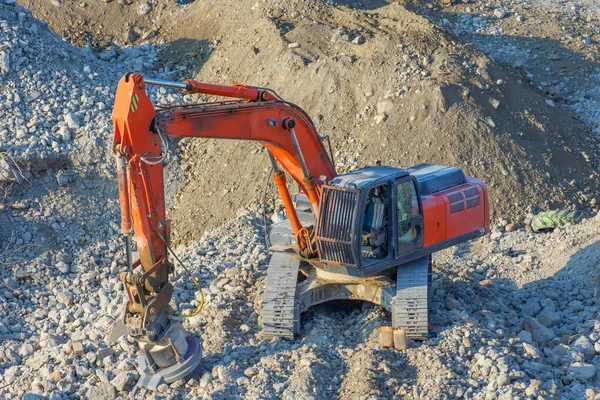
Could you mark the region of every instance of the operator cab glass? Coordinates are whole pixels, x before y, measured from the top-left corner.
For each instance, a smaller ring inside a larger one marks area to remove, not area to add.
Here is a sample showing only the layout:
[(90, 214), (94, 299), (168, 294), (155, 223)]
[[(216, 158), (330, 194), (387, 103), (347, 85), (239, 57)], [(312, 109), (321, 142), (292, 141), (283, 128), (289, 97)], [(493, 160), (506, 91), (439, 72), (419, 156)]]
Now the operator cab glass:
[(396, 185), (397, 202), (398, 240), (399, 243), (404, 243), (411, 242), (418, 236), (417, 228), (411, 224), (412, 218), (419, 215), (419, 205), (416, 193), (415, 187), (412, 181), (406, 181)]
[(395, 195), (396, 215), (395, 221), (397, 226), (395, 247), (396, 251), (396, 258), (400, 258), (409, 253), (423, 247), (423, 222), (422, 207), (417, 190), (416, 181), (413, 179), (404, 179), (394, 183), (393, 190)]
[(388, 229), (389, 209), (390, 197), (387, 183), (371, 188), (366, 198), (363, 221), (361, 232), (361, 254), (364, 259), (385, 259), (388, 255)]
[(364, 202), (363, 218), (360, 227), (360, 253), (363, 267), (368, 267), (387, 260), (402, 258), (410, 253), (423, 247), (423, 223), (422, 208), (415, 179), (406, 177), (390, 183), (379, 184), (368, 189)]

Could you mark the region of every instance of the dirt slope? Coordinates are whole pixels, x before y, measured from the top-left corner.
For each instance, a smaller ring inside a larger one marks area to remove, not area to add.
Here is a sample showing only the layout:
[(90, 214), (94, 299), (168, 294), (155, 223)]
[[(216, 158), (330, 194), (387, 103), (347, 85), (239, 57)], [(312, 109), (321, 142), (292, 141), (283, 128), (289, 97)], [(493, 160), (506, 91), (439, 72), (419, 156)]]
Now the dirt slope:
[[(597, 194), (598, 176), (595, 166), (598, 142), (589, 128), (560, 108), (549, 105), (541, 94), (498, 67), (474, 46), (462, 44), (424, 18), (407, 11), (401, 4), (380, 1), (356, 3), (303, 0), (286, 3), (242, 1), (197, 2), (184, 8), (168, 3), (155, 5), (148, 17), (160, 22), (159, 39), (170, 43), (163, 52), (162, 62), (172, 70), (185, 65), (188, 69), (171, 75), (188, 76), (199, 69), (198, 80), (220, 83), (240, 82), (273, 88), (288, 100), (301, 106), (313, 117), (321, 135), (332, 135), (338, 171), (344, 172), (381, 159), (386, 164), (406, 166), (425, 161), (462, 166), (467, 173), (483, 178), (489, 184), (494, 215), (517, 220), (530, 208), (588, 206)], [(185, 168), (189, 173), (189, 184), (182, 187), (172, 216), (178, 239), (198, 238), (204, 230), (228, 219), (238, 207), (259, 198), (268, 164), (265, 154), (255, 144), (196, 141), (181, 144)], [(138, 5), (126, 6), (109, 3), (104, 14), (96, 15), (96, 24), (103, 23), (103, 32), (115, 35), (123, 26), (140, 20), (136, 12)], [(47, 15), (58, 30), (64, 29), (65, 20)], [(109, 10), (121, 6), (120, 28)], [(146, 16), (141, 31), (154, 28)], [(91, 17), (82, 11), (74, 14), (74, 19)], [(44, 17), (44, 7), (38, 9), (31, 3), (37, 14)], [(205, 50), (214, 48), (208, 58)]]
[[(406, 166), (425, 161), (463, 166), (468, 173), (482, 178), (489, 184), (495, 215), (517, 217), (528, 206), (578, 206), (584, 192), (589, 202), (597, 186), (597, 175), (581, 153), (591, 147), (589, 129), (562, 110), (548, 106), (543, 96), (521, 84), (472, 47), (459, 44), (421, 17), (416, 17), (396, 3), (370, 12), (342, 7), (328, 7), (314, 12), (305, 1), (283, 11), (278, 9), (251, 11), (250, 24), (235, 33), (219, 31), (219, 21), (208, 28), (222, 38), (200, 71), (198, 79), (225, 83), (233, 81), (272, 87), (286, 98), (306, 109), (316, 122), (321, 134), (331, 134), (338, 153), (336, 160), (339, 171), (344, 172), (380, 159), (389, 164)], [(219, 188), (218, 195), (200, 206), (216, 217), (227, 202), (233, 211), (238, 202), (248, 201), (260, 192), (267, 162), (263, 152), (251, 153), (254, 145), (214, 143), (212, 159), (203, 158), (205, 143), (195, 142), (189, 147), (192, 170), (197, 172), (181, 193), (175, 224), (180, 226), (187, 222), (190, 227), (181, 233), (194, 236), (195, 223), (189, 224), (189, 211), (198, 201), (200, 191), (217, 183), (215, 170), (225, 177), (234, 160), (244, 160), (224, 187), (236, 186), (237, 192), (227, 193)], [(242, 26), (242, 10), (238, 25), (235, 11), (229, 14), (229, 26)], [(389, 117), (378, 125), (373, 119), (382, 110)], [(350, 41), (361, 34), (366, 40), (362, 46)], [(197, 4), (198, 15), (210, 13)], [(298, 43), (302, 47), (290, 49), (288, 43)]]

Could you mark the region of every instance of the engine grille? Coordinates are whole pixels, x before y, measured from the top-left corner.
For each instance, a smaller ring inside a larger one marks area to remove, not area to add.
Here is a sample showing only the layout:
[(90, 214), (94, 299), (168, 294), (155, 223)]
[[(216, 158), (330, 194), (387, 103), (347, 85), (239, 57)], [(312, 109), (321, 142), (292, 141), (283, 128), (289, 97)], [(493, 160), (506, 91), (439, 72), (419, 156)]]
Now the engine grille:
[(347, 189), (324, 185), (321, 200), (320, 213), (317, 224), (316, 237), (319, 254), (321, 261), (332, 264), (358, 268), (358, 251), (356, 231), (356, 223), (358, 216), (360, 190)]

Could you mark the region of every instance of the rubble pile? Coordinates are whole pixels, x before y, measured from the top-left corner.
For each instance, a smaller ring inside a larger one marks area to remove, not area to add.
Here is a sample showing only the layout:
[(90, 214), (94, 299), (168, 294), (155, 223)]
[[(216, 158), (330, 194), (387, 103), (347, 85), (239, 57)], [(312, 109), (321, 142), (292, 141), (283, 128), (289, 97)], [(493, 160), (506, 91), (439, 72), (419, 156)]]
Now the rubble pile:
[[(411, 342), (408, 350), (402, 352), (378, 347), (378, 328), (390, 324), (390, 316), (384, 309), (361, 302), (335, 302), (315, 307), (302, 316), (301, 334), (295, 341), (261, 339), (262, 298), (269, 255), (264, 242), (263, 205), (253, 201), (220, 226), (207, 231), (200, 239), (180, 243), (174, 250), (200, 282), (207, 301), (201, 314), (181, 322), (203, 342), (203, 361), (191, 376), (169, 385), (163, 384), (146, 398), (281, 398), (285, 399), (378, 398), (537, 398), (600, 399), (600, 327), (595, 285), (600, 281), (599, 218), (588, 208), (582, 222), (539, 233), (526, 229), (531, 219), (522, 209), (523, 223), (500, 220), (486, 237), (435, 254), (430, 339), (425, 343)], [(116, 274), (125, 270), (125, 253), (118, 226), (119, 212), (116, 183), (110, 152), (111, 131), (110, 112), (117, 80), (124, 72), (134, 69), (165, 79), (174, 71), (157, 63), (161, 49), (149, 44), (96, 52), (71, 46), (12, 0), (0, 4), (0, 183), (10, 189), (0, 202), (0, 398), (49, 399), (103, 399), (126, 398), (138, 379), (136, 344), (125, 336), (113, 343), (107, 338), (112, 323), (120, 317), (126, 296)], [(175, 265), (173, 307), (178, 310), (194, 310), (199, 304), (199, 295), (182, 267)], [(172, 104), (179, 100), (166, 90), (150, 91), (157, 103)], [(172, 198), (183, 180), (176, 169), (170, 172), (167, 191)], [(349, 141), (341, 150), (347, 164), (359, 163), (348, 149), (358, 144)], [(400, 68), (413, 70), (409, 63), (425, 64), (421, 58), (399, 61)], [(352, 46), (369, 46), (368, 34), (361, 40), (348, 36)], [(175, 162), (190, 155), (189, 147), (173, 155)], [(139, 13), (154, 12), (146, 7), (139, 7)]]

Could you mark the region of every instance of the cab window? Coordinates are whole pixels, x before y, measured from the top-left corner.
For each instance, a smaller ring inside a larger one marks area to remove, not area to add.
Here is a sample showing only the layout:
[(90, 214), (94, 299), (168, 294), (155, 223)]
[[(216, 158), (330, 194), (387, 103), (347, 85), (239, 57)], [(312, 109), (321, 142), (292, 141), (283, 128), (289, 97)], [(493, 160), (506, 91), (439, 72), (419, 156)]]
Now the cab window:
[(413, 181), (406, 181), (396, 185), (397, 206), (398, 236), (398, 242), (411, 242), (417, 237), (418, 233), (416, 227), (413, 226), (412, 219), (420, 215), (419, 204), (416, 189)]
[(389, 198), (388, 194), (389, 190), (387, 185), (383, 184), (375, 187), (370, 190), (367, 196), (364, 212), (364, 216), (361, 235), (361, 253), (364, 258), (372, 258), (379, 259), (387, 257), (388, 253), (387, 248), (388, 200)]

